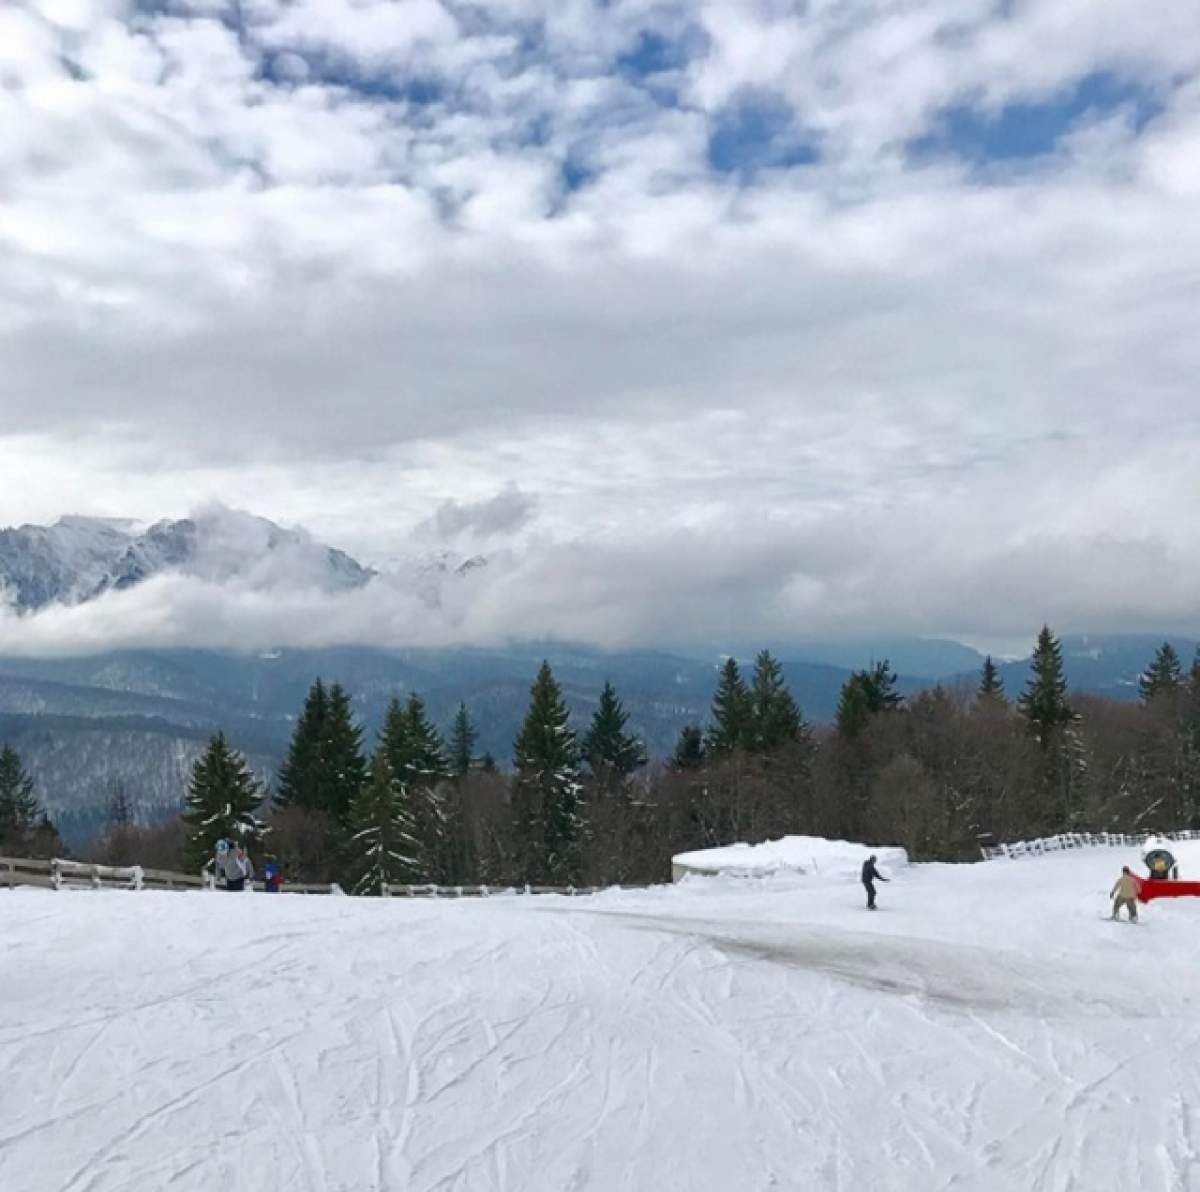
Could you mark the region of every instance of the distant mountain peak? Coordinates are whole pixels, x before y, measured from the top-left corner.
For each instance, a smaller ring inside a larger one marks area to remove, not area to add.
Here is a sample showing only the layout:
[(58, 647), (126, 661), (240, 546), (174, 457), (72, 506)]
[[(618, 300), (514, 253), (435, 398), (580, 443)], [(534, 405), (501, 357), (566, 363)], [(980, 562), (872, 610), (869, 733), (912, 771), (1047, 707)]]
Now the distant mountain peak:
[(110, 591), (125, 591), (161, 574), (178, 573), (217, 583), (243, 582), (258, 588), (282, 584), (314, 586), (329, 591), (349, 590), (365, 585), (375, 573), (341, 551), (318, 542), (306, 530), (281, 527), (266, 518), (212, 504), (183, 519), (163, 519), (148, 525), (131, 519), (66, 515), (50, 526), (27, 525), (0, 530), (0, 601), (21, 612), (32, 612), (54, 605), (78, 605)]

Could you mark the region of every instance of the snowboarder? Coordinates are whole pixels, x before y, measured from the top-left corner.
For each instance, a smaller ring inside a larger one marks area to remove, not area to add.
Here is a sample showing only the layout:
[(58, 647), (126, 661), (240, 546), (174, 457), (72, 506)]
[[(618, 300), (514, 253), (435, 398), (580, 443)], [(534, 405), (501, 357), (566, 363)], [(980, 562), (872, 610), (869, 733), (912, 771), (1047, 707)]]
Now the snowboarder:
[(1110, 893), (1113, 900), (1112, 920), (1117, 921), (1121, 907), (1127, 907), (1130, 921), (1137, 922), (1137, 897), (1138, 889), (1137, 884), (1128, 866), (1123, 866), (1121, 874)]
[(888, 880), (881, 875), (876, 867), (876, 855), (871, 855), (863, 865), (861, 873), (861, 880), (867, 892), (867, 909), (876, 910), (876, 890), (874, 884), (875, 880), (884, 881)]

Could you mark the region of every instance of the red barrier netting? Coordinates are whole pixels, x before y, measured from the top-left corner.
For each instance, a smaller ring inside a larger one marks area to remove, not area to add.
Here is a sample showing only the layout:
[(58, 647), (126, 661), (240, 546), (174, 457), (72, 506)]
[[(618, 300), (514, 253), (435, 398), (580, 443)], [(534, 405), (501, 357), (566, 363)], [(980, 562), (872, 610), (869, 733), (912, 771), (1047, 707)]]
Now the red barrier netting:
[(1200, 897), (1200, 881), (1156, 880), (1145, 879), (1134, 874), (1134, 879), (1138, 889), (1137, 897), (1140, 902), (1147, 903), (1157, 898), (1168, 897)]

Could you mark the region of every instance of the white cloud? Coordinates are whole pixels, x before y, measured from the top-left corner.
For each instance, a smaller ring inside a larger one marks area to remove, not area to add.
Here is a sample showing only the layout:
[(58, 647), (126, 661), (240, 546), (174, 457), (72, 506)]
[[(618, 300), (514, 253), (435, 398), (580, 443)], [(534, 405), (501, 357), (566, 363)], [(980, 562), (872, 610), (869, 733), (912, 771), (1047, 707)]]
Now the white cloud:
[[(509, 0), (478, 10), (437, 2), (241, 5), (174, 3), (162, 11), (60, 0), (0, 10), (0, 221), (0, 467), (7, 478), (4, 520), (51, 520), (64, 510), (174, 517), (213, 497), (296, 523), (372, 562), (404, 553), (416, 533), (485, 544), (498, 565), (451, 610), (385, 618), (368, 598), (268, 617), (251, 595), (161, 583), (129, 605), (8, 626), (0, 640), (127, 641), (145, 637), (255, 641), (262, 632), (482, 637), (555, 631), (608, 640), (866, 628), (995, 635), (1055, 617), (1069, 627), (1195, 627), (1200, 532), (1182, 512), (1195, 502), (1187, 449), (1200, 429), (1200, 346), (1193, 330), (1200, 242), (1195, 214), (1200, 58), (1192, 0), (1164, 0), (1155, 13), (1059, 0), (1009, 6), (929, 0), (907, 4), (672, 3)], [(987, 177), (956, 159), (916, 161), (903, 151), (951, 103), (1043, 100), (1102, 70), (1155, 89), (1166, 109), (1141, 132), (1119, 111), (1093, 119), (1044, 160)], [(710, 171), (706, 141), (718, 112), (749, 86), (778, 92), (821, 145), (817, 164), (737, 181)], [(706, 50), (648, 82), (617, 66), (647, 29)], [(588, 175), (573, 192), (562, 175), (567, 156)]]

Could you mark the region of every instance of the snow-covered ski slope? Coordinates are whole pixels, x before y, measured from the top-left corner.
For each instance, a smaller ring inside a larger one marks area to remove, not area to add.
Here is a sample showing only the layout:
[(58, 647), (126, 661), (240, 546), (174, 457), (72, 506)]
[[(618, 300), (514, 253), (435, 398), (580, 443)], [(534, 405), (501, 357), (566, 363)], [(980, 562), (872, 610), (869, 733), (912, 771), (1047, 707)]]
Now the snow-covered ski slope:
[(646, 1192), (1032, 1190), (1200, 1189), (1200, 900), (1153, 903), (1137, 928), (1105, 922), (1106, 894), (1128, 853), (1093, 850), (971, 866), (912, 866), (880, 890), (881, 911), (868, 914), (853, 878), (792, 875), (763, 880), (693, 879), (677, 887), (597, 896), (443, 903), (220, 894), (0, 892), (0, 1188), (21, 1192), (228, 1191), (346, 1192), (642, 1190)]

